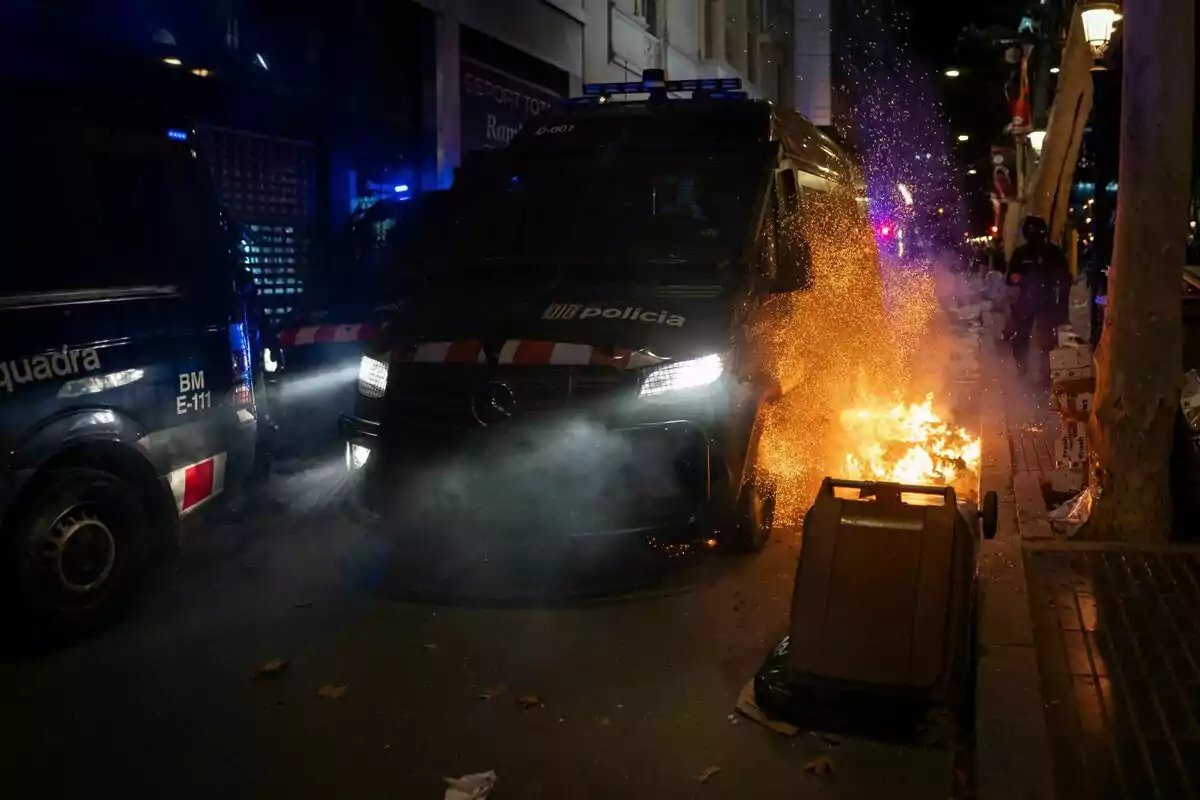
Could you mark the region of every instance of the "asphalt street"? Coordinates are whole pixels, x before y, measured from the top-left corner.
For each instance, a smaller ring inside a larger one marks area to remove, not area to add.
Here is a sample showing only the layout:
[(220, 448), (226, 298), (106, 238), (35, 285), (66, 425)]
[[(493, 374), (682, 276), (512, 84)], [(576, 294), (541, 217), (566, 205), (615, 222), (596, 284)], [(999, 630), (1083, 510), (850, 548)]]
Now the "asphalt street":
[[(227, 522), (213, 516), (189, 524), (181, 553), (154, 573), (140, 603), (116, 629), (66, 649), (0, 665), (0, 772), (7, 797), (264, 797), (441, 798), (444, 778), (494, 769), (500, 778), (491, 798), (617, 798), (740, 797), (947, 798), (955, 778), (951, 752), (804, 734), (789, 738), (733, 714), (737, 694), (785, 632), (799, 531), (779, 529), (763, 554), (736, 557), (701, 551), (640, 565), (614, 584), (592, 584), (585, 598), (539, 600), (528, 584), (519, 600), (480, 597), (470, 589), (483, 564), (460, 564), (434, 581), (413, 566), (412, 551), (348, 511), (340, 458), (283, 464), (269, 490), (274, 503), (251, 502), (244, 516)], [(804, 768), (820, 754), (831, 758), (832, 773), (818, 777)], [(286, 663), (275, 672), (255, 677), (276, 658)]]

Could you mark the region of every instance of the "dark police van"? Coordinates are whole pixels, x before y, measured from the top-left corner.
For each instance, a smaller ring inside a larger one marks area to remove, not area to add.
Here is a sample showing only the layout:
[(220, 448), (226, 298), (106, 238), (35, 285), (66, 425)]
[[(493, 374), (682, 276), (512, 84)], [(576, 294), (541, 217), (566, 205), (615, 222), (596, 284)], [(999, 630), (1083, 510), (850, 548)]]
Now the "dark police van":
[(0, 139), (4, 163), (3, 266), (0, 270), (0, 594), (4, 621), (32, 632), (79, 633), (105, 623), (122, 607), (154, 550), (173, 543), (181, 518), (204, 506), (248, 471), (255, 455), (256, 411), (251, 345), (254, 321), (246, 316), (253, 288), (233, 257), (233, 243), (189, 126), (162, 114), (96, 95), (6, 79)]
[[(424, 270), (413, 270), (400, 306), (362, 359), (356, 414), (341, 419), (349, 468), (362, 468), (363, 500), (376, 512), (399, 497), (407, 467), (452, 453), (473, 452), (485, 463), (546, 440), (548, 430), (573, 430), (591, 449), (622, 443), (582, 476), (605, 486), (595, 503), (606, 508), (602, 525), (581, 525), (572, 535), (643, 532), (661, 541), (669, 530), (718, 539), (735, 550), (758, 550), (768, 538), (774, 509), (774, 485), (758, 464), (764, 412), (778, 390), (767, 375), (754, 324), (781, 295), (809, 287), (808, 250), (799, 237), (780, 235), (807, 192), (844, 193), (854, 214), (856, 169), (831, 140), (800, 116), (745, 97), (735, 80), (666, 81), (652, 70), (640, 83), (588, 85), (586, 94), (528, 124), (503, 153), (461, 169), (445, 215), (430, 230)], [(544, 495), (554, 495), (556, 479), (589, 456), (577, 450), (543, 475)], [(638, 491), (656, 482), (651, 465), (664, 465), (678, 492)], [(614, 102), (617, 95), (640, 95), (630, 102)]]

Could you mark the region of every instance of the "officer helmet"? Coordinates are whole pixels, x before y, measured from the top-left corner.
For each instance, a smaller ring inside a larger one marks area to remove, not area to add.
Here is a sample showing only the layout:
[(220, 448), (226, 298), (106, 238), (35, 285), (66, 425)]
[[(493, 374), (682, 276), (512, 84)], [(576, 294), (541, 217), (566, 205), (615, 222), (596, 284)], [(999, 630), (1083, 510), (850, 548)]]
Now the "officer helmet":
[(1033, 215), (1029, 215), (1023, 220), (1021, 229), (1023, 236), (1027, 242), (1042, 243), (1046, 241), (1048, 237), (1048, 226), (1045, 220), (1040, 217)]

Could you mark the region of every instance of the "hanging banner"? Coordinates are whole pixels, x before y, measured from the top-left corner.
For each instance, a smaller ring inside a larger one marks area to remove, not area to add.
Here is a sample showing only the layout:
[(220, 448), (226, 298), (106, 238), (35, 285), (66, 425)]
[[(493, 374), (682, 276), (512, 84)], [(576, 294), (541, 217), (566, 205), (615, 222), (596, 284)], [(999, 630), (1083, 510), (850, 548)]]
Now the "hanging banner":
[(1032, 45), (1024, 45), (1021, 51), (1019, 67), (1019, 75), (1016, 96), (1010, 99), (1012, 118), (1010, 131), (1014, 134), (1026, 134), (1032, 130), (1032, 114), (1028, 76), (1028, 62), (1032, 49)]
[(461, 147), (464, 152), (505, 147), (527, 121), (556, 103), (560, 98), (556, 93), (465, 57), (461, 59), (460, 76)]
[(993, 196), (1002, 201), (1016, 198), (1016, 163), (1015, 152), (1013, 147), (992, 145), (991, 149), (992, 191)]

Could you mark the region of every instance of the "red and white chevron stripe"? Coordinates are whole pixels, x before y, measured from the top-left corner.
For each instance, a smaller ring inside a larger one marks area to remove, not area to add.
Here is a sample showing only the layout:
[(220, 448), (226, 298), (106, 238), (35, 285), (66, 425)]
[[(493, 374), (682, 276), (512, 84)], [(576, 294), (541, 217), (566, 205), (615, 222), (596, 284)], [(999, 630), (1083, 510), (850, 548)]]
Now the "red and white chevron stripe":
[(379, 327), (375, 324), (365, 323), (363, 324), (307, 326), (287, 329), (279, 333), (280, 346), (287, 347), (329, 343), (344, 343), (373, 340)]
[(168, 476), (168, 481), (175, 499), (178, 512), (183, 515), (193, 510), (201, 504), (222, 492), (224, 482), (226, 459), (226, 453), (220, 453), (201, 461), (172, 471)]
[[(499, 350), (498, 363), (504, 365), (609, 365), (621, 368), (637, 368), (660, 363), (665, 360), (642, 352), (623, 349), (608, 350), (585, 344), (528, 340), (507, 340)], [(394, 354), (393, 360), (399, 363), (455, 363), (460, 364), (485, 363), (486, 359), (481, 342), (474, 340), (429, 342), (417, 345), (415, 349)]]

